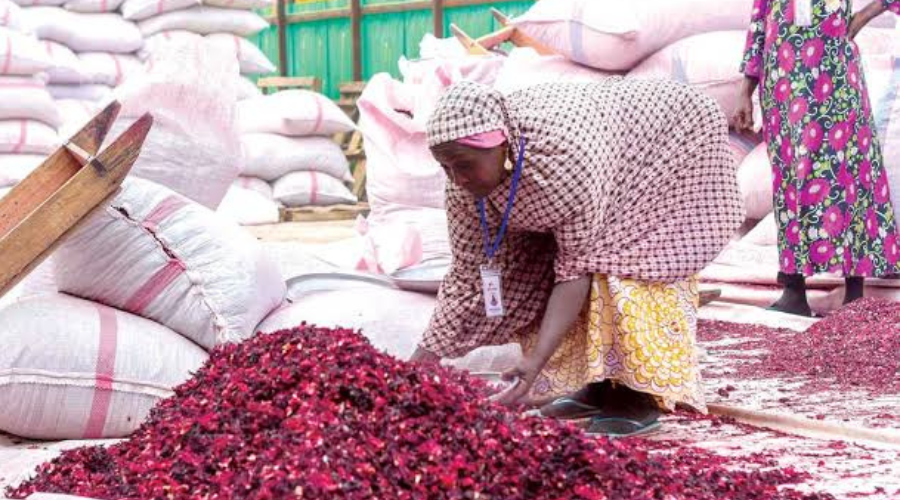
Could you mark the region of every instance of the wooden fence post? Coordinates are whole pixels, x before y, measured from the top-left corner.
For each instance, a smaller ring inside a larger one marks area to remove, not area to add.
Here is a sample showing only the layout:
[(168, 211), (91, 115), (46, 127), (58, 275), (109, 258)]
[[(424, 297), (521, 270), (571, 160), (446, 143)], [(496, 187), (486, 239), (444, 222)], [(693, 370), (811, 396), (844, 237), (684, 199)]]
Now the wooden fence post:
[(362, 81), (362, 56), (361, 27), (362, 15), (361, 0), (351, 0), (351, 8), (350, 12), (352, 45), (352, 72), (354, 81)]
[(434, 27), (434, 35), (438, 38), (443, 38), (445, 33), (444, 32), (444, 0), (432, 0), (432, 4)]
[(288, 76), (288, 66), (287, 39), (286, 31), (287, 29), (287, 23), (286, 8), (285, 4), (287, 0), (277, 0), (277, 23), (278, 45), (280, 72), (281, 76)]

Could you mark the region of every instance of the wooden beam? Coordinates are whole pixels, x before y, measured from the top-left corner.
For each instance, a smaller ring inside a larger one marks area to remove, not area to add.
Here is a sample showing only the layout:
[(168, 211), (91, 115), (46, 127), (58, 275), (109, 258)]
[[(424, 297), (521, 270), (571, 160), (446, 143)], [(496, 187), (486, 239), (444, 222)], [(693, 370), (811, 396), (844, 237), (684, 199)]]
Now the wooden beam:
[(350, 11), (351, 27), (352, 73), (354, 82), (362, 80), (362, 44), (361, 29), (362, 15), (361, 0), (351, 0), (351, 7)]
[(322, 89), (322, 81), (317, 77), (266, 77), (258, 79), (257, 86), (264, 91), (267, 90), (302, 89), (310, 90), (321, 93)]
[(287, 40), (287, 36), (286, 32), (287, 28), (286, 3), (287, 0), (277, 0), (277, 29), (280, 73), (283, 77), (288, 75), (288, 63)]
[(434, 29), (434, 36), (438, 38), (444, 38), (444, 6), (445, 0), (432, 0), (432, 6)]
[[(433, 7), (433, 0), (405, 3), (368, 5), (362, 7), (362, 14), (367, 15), (429, 10)], [(342, 8), (313, 12), (298, 13), (286, 15), (286, 25), (331, 19), (350, 18), (351, 14), (351, 8)], [(443, 9), (458, 7), (501, 4), (522, 0), (443, 0)], [(277, 18), (268, 17), (267, 20), (271, 23), (277, 23)]]

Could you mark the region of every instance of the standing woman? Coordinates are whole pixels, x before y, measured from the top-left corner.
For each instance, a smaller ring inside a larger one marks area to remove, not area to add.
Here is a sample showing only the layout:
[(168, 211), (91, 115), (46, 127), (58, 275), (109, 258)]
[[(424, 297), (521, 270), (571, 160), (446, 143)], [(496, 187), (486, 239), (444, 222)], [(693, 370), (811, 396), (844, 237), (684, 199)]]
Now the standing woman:
[(546, 416), (594, 418), (591, 431), (611, 435), (634, 435), (655, 429), (661, 409), (671, 409), (678, 403), (705, 410), (695, 347), (698, 299), (696, 275), (721, 251), (744, 219), (733, 162), (727, 142), (727, 121), (714, 101), (699, 92), (676, 83), (612, 78), (592, 84), (550, 83), (504, 96), (487, 87), (466, 81), (451, 87), (441, 98), (427, 128), (429, 147), (449, 176), (446, 201), (453, 258), (450, 272), (443, 282), (436, 311), (413, 360), (426, 362), (459, 357), (478, 347), (520, 342), (526, 355), (520, 365), (505, 375), (521, 380), (505, 402), (554, 402), (543, 409)]
[(763, 131), (774, 172), (774, 211), (779, 230), (780, 270), (778, 280), (785, 290), (773, 309), (799, 315), (812, 315), (806, 296), (805, 278), (820, 273), (837, 273), (846, 277), (846, 304), (863, 297), (864, 279), (897, 273), (900, 254), (888, 184), (863, 73), (859, 51), (853, 39), (868, 22), (887, 10), (900, 14), (900, 0), (877, 0), (853, 16), (849, 0), (755, 0), (742, 71), (746, 75), (733, 124), (739, 129), (749, 130), (753, 128), (752, 97), (758, 85), (763, 112)]

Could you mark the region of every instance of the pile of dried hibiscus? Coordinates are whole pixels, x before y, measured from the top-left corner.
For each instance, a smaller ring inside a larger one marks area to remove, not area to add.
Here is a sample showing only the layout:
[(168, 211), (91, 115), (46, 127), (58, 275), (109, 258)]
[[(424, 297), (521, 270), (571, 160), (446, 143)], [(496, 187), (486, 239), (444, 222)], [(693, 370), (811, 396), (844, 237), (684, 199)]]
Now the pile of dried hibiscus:
[(6, 494), (21, 499), (35, 491), (66, 493), (102, 499), (277, 499), (281, 498), (484, 499), (827, 499), (830, 495), (804, 494), (782, 487), (805, 479), (797, 471), (773, 469), (737, 471), (723, 456), (689, 450), (661, 451), (640, 440), (613, 441), (587, 438), (575, 428), (549, 420), (528, 418), (484, 401), (485, 386), (463, 374), (405, 363), (379, 353), (359, 334), (345, 330), (328, 330), (304, 326), (217, 349), (199, 373), (154, 410), (149, 420), (128, 440), (108, 448), (94, 447), (71, 451), (39, 469), (37, 477)]
[(779, 330), (753, 325), (744, 325), (716, 322), (701, 322), (698, 334), (699, 340), (708, 342), (731, 338), (740, 338), (743, 342), (741, 350), (759, 351), (763, 354), (743, 358), (736, 366), (736, 378), (769, 378), (800, 377), (806, 381), (801, 392), (813, 392), (824, 389), (847, 388), (861, 389), (875, 395), (900, 393), (900, 320), (900, 304), (878, 299), (862, 299), (823, 319), (802, 333), (791, 330)]

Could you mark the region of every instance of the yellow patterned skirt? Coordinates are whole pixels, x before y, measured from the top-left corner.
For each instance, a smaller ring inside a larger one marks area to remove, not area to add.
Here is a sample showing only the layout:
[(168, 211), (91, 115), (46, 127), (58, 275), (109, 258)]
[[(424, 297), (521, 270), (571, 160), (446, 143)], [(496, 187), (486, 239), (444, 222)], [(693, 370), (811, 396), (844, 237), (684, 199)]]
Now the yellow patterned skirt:
[[(663, 409), (672, 410), (678, 403), (706, 412), (696, 348), (697, 312), (699, 302), (699, 292), (697, 279), (672, 283), (653, 283), (595, 275), (592, 281), (590, 299), (576, 324), (567, 335), (534, 384), (530, 397), (535, 401), (545, 401), (576, 392), (588, 384), (609, 379), (637, 391), (654, 395)], [(527, 352), (537, 344), (537, 333), (533, 332), (520, 339), (523, 351)]]

